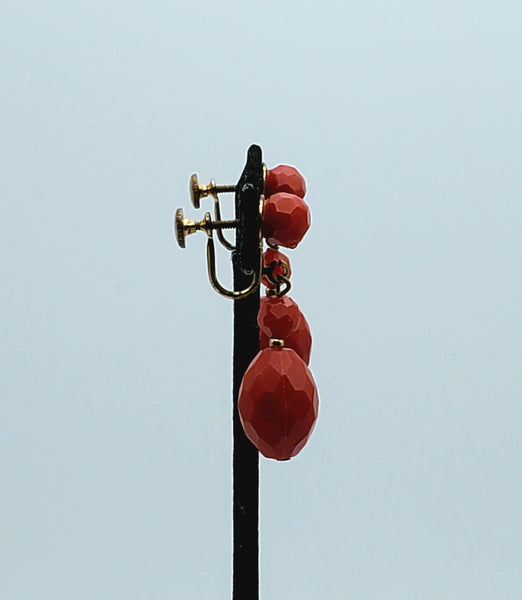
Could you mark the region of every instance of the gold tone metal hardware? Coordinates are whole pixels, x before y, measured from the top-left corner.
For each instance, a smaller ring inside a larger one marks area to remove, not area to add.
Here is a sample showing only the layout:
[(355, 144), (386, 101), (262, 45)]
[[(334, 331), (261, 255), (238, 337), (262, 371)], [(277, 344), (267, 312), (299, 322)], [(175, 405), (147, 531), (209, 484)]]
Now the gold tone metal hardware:
[[(214, 215), (215, 221), (222, 221), (218, 193), (234, 192), (236, 187), (235, 185), (224, 185), (218, 186), (213, 178), (211, 179), (209, 184), (207, 185), (200, 184), (198, 178), (197, 174), (193, 174), (190, 179), (190, 193), (192, 204), (196, 209), (200, 208), (200, 199), (210, 195), (214, 197)], [(233, 251), (236, 247), (226, 239), (221, 229), (217, 229), (217, 235), (220, 242), (228, 251)]]
[(272, 348), (283, 348), (284, 346), (284, 340), (276, 338), (270, 338), (269, 341), (269, 347)]
[[(223, 229), (240, 229), (240, 233), (243, 234), (242, 226), (239, 219), (231, 220), (223, 220), (221, 214), (219, 193), (236, 192), (237, 185), (217, 185), (215, 180), (211, 179), (208, 185), (200, 184), (196, 173), (191, 176), (189, 188), (192, 204), (196, 209), (200, 208), (201, 199), (211, 195), (214, 200), (214, 220), (209, 212), (205, 213), (204, 218), (200, 221), (185, 218), (182, 207), (176, 211), (174, 227), (177, 243), (182, 248), (186, 248), (186, 237), (198, 231), (204, 231), (207, 235), (207, 267), (209, 279), (212, 286), (219, 294), (232, 299), (241, 299), (258, 290), (263, 276), (263, 247), (262, 224), (264, 201), (264, 188), (267, 172), (266, 165), (262, 163), (263, 189), (258, 191), (259, 199), (257, 225), (258, 237), (257, 241), (258, 259), (249, 285), (243, 290), (229, 290), (220, 283), (216, 270), (216, 256), (214, 234), (215, 230), (219, 242), (230, 252), (236, 251), (236, 247), (224, 236)], [(254, 225), (250, 216), (245, 226), (249, 231), (249, 235)], [(281, 288), (279, 283), (275, 282), (277, 292), (280, 293)], [(233, 257), (241, 261), (241, 255)], [(285, 267), (284, 274), (289, 272)], [(247, 184), (254, 189), (253, 184)], [(254, 239), (249, 242), (254, 245)], [(241, 193), (246, 190), (242, 189)]]
[(185, 248), (185, 241), (187, 236), (199, 231), (205, 231), (210, 238), (212, 237), (212, 231), (215, 230), (229, 229), (236, 228), (238, 224), (237, 220), (229, 221), (220, 221), (216, 222), (212, 221), (211, 216), (209, 212), (205, 213), (203, 220), (199, 222), (189, 219), (184, 218), (183, 208), (179, 208), (176, 212), (175, 220), (176, 236), (178, 244), (181, 248)]
[[(239, 291), (229, 290), (222, 286), (218, 280), (216, 271), (215, 248), (214, 241), (212, 235), (212, 230), (210, 230), (209, 237), (207, 244), (207, 266), (210, 282), (213, 288), (221, 295), (228, 298), (237, 299), (244, 298), (258, 289), (260, 285), (263, 273), (263, 244), (262, 231), (260, 226), (258, 239), (259, 247), (259, 261), (257, 271), (253, 274), (251, 282), (247, 288)], [(259, 216), (261, 220), (263, 209), (264, 198), (262, 195), (259, 204)]]
[[(263, 273), (263, 241), (261, 227), (259, 230), (259, 261), (257, 271), (253, 274), (251, 282), (248, 287), (243, 290), (237, 291), (229, 290), (220, 283), (217, 277), (215, 247), (213, 235), (213, 231), (219, 232), (224, 229), (234, 229), (238, 227), (238, 220), (224, 221), (213, 221), (209, 212), (205, 213), (203, 220), (198, 222), (184, 217), (183, 209), (180, 208), (176, 210), (175, 221), (176, 238), (179, 246), (182, 248), (186, 248), (186, 237), (198, 231), (203, 231), (208, 235), (207, 246), (207, 266), (210, 283), (215, 290), (222, 295), (229, 298), (236, 299), (244, 298), (254, 291), (259, 287)], [(259, 217), (261, 220), (263, 208), (263, 196), (259, 203)]]
[(268, 288), (266, 290), (266, 296), (274, 296), (281, 297), (285, 295), (291, 290), (291, 285), (290, 280), (284, 277), (281, 277), (281, 281), (276, 282), (276, 287), (272, 289)]
[(235, 192), (236, 186), (234, 185), (217, 185), (214, 179), (211, 179), (209, 185), (200, 184), (198, 178), (197, 174), (193, 174), (190, 179), (190, 193), (193, 206), (197, 209), (200, 208), (200, 199), (212, 194), (216, 199), (218, 193)]
[[(263, 273), (275, 287), (266, 289), (266, 296), (273, 296), (282, 297), (290, 291), (291, 287), (291, 283), (289, 279), (290, 267), (286, 261), (282, 260), (277, 260), (270, 263), (263, 269)], [(274, 270), (279, 266), (283, 267), (283, 273), (274, 277)]]
[[(216, 232), (219, 241), (227, 250), (231, 251), (235, 250), (235, 246), (228, 241), (225, 237), (222, 229), (217, 229)], [(222, 220), (220, 208), (220, 204), (217, 195), (214, 198), (214, 214), (216, 222), (221, 222)]]
[[(279, 283), (286, 281), (290, 273), (290, 266), (285, 260), (280, 259), (278, 260), (274, 260), (265, 266), (264, 267), (263, 273), (269, 280), (269, 281), (275, 285)], [(283, 273), (279, 275), (274, 275), (275, 269), (282, 266)]]

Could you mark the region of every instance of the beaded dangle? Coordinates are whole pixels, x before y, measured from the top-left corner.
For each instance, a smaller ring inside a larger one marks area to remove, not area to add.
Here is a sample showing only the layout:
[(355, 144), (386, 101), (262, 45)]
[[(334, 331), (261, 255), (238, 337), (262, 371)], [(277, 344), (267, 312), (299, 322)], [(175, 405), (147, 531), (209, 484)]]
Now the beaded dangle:
[(300, 242), (310, 226), (309, 210), (303, 199), (306, 189), (304, 179), (294, 167), (282, 165), (266, 172), (263, 218), (263, 235), (270, 247), (264, 252), (262, 282), (266, 287), (266, 297), (261, 299), (257, 322), (260, 330), (260, 350), (245, 373), (239, 393), (238, 408), (245, 434), (265, 457), (280, 460), (287, 460), (299, 453), (310, 437), (318, 415), (318, 393), (313, 377), (308, 367), (311, 349), (311, 334), (307, 321), (294, 300), (289, 297), (291, 268), (289, 258), (278, 250), (278, 245), (293, 248)]
[[(190, 194), (194, 208), (199, 209), (202, 201), (208, 197), (213, 201), (213, 212), (206, 212), (200, 221), (185, 218), (181, 208), (176, 211), (174, 223), (175, 236), (180, 247), (185, 248), (187, 236), (200, 231), (207, 235), (206, 261), (211, 286), (221, 295), (234, 300), (233, 419), (233, 600), (257, 600), (259, 596), (258, 545), (258, 470), (259, 454), (279, 460), (287, 460), (300, 452), (310, 436), (318, 415), (318, 396), (316, 386), (308, 366), (311, 348), (310, 329), (296, 302), (289, 297), (291, 270), (289, 258), (279, 250), (279, 246), (294, 249), (310, 227), (310, 211), (303, 199), (306, 192), (305, 180), (295, 168), (283, 164), (268, 170), (262, 161), (262, 152), (260, 146), (252, 145), (248, 150), (246, 164), (236, 185), (219, 185), (212, 179), (208, 185), (200, 184), (197, 175), (191, 175)], [(216, 263), (216, 242), (232, 254), (234, 289), (229, 289), (218, 279)], [(229, 221), (221, 218), (221, 195), (234, 192), (235, 217)], [(225, 234), (225, 230), (235, 230), (235, 240), (231, 241)], [(259, 290), (262, 283), (266, 289), (266, 297), (260, 299)]]

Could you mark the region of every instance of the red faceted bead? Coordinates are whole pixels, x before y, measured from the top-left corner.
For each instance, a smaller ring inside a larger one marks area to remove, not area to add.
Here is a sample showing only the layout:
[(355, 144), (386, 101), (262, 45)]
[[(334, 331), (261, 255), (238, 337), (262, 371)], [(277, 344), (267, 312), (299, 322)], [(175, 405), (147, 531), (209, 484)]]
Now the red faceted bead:
[(297, 195), (301, 198), (305, 197), (306, 189), (306, 185), (303, 177), (296, 168), (288, 165), (278, 165), (272, 169), (268, 170), (266, 176), (264, 193), (266, 198), (278, 192), (286, 192)]
[(290, 248), (295, 248), (302, 239), (310, 226), (311, 220), (309, 208), (302, 198), (294, 194), (284, 192), (280, 192), (272, 195), (264, 201), (263, 218), (263, 234), (270, 244), (281, 245)]
[(246, 435), (265, 457), (280, 460), (286, 460), (296, 455), (303, 448), (311, 433), (318, 415), (318, 395), (316, 386), (311, 373), (305, 364), (294, 351), (288, 348), (277, 348), (273, 347), (260, 351), (250, 365), (245, 374), (239, 391), (238, 408), (241, 421)]
[[(277, 263), (272, 272), (272, 276), (277, 279), (278, 277), (283, 276), (290, 279), (291, 273), (290, 262), (287, 256), (277, 250), (269, 248), (264, 253), (263, 259), (265, 269), (272, 263)], [(262, 282), (267, 288), (273, 289), (277, 286), (265, 275), (263, 275)], [(287, 273), (282, 263), (286, 263), (288, 269)]]
[(276, 297), (278, 296), (268, 296), (260, 299), (260, 306), (257, 319), (260, 330), (270, 337), (274, 338), (285, 339), (296, 327), (302, 315), (302, 314), (296, 302), (288, 296)]
[[(303, 317), (299, 322), (298, 327), (291, 333), (284, 338), (275, 338), (278, 339), (283, 339), (285, 347), (293, 349), (307, 365), (309, 365), (311, 352), (312, 340), (310, 329), (303, 315)], [(269, 336), (260, 329), (260, 349), (264, 349), (269, 347), (270, 339), (276, 336)]]
[(258, 315), (258, 323), (260, 330), (260, 350), (268, 347), (270, 338), (283, 339), (285, 347), (293, 349), (308, 366), (310, 359), (312, 340), (310, 329), (306, 319), (296, 303), (287, 296), (280, 297), (270, 296), (260, 299), (260, 309)]

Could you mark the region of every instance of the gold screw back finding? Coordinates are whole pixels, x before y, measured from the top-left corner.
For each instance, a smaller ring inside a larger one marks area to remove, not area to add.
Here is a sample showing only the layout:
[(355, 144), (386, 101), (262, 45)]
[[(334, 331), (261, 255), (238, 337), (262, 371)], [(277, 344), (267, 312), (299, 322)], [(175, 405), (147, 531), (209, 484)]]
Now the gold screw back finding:
[(179, 208), (176, 212), (175, 219), (175, 230), (177, 243), (182, 248), (186, 247), (185, 241), (187, 236), (199, 231), (204, 231), (210, 238), (213, 230), (232, 229), (237, 228), (238, 222), (237, 220), (225, 221), (213, 221), (209, 212), (205, 213), (203, 220), (199, 222), (189, 219), (184, 218), (183, 208)]
[(200, 209), (200, 199), (210, 195), (216, 196), (219, 193), (234, 192), (237, 186), (233, 185), (216, 185), (216, 182), (211, 178), (209, 185), (200, 184), (198, 178), (197, 174), (193, 174), (190, 179), (190, 194), (192, 203), (195, 209)]
[(185, 242), (186, 236), (195, 231), (195, 222), (191, 220), (184, 218), (183, 208), (179, 208), (176, 212), (175, 219), (175, 225), (176, 239), (178, 244), (181, 248), (185, 248), (186, 246)]

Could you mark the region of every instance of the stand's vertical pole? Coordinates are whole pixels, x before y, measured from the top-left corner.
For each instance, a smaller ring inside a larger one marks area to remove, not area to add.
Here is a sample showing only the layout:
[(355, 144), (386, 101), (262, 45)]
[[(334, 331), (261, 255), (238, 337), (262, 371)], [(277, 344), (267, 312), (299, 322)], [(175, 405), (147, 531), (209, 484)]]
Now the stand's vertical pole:
[[(259, 290), (243, 299), (234, 301), (233, 411), (233, 434), (234, 438), (233, 459), (233, 600), (259, 600), (259, 553), (258, 530), (259, 498), (259, 452), (244, 434), (237, 409), (238, 393), (244, 373), (259, 350), (259, 330), (257, 324), (257, 316), (259, 309)], [(263, 171), (261, 149), (252, 145), (248, 151), (246, 166), (236, 188), (236, 218), (242, 222), (242, 237), (236, 237), (236, 250), (233, 256), (234, 278), (234, 290), (241, 290), (247, 288), (252, 278), (251, 273), (258, 268), (259, 254), (258, 228), (259, 224), (259, 202), (263, 189)]]

